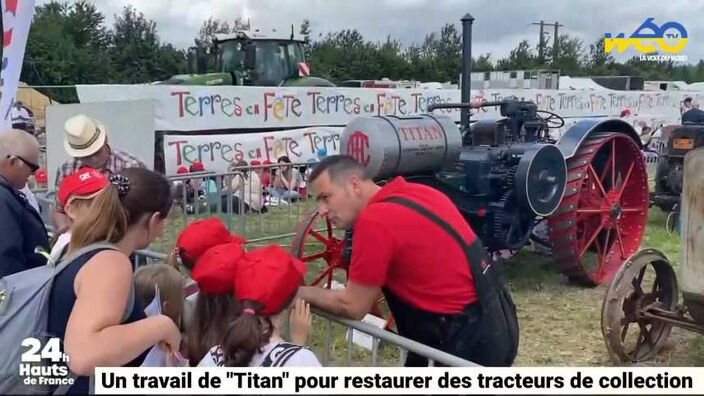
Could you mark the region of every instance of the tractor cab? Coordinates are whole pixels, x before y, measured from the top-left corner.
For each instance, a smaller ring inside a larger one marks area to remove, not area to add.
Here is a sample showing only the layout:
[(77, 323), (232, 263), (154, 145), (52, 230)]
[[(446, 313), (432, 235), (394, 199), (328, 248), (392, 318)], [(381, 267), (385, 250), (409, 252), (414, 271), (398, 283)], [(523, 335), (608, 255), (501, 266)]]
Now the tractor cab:
[[(286, 86), (335, 86), (326, 80), (309, 76), (309, 67), (304, 56), (303, 45), (305, 41), (296, 38), (293, 34), (286, 36), (267, 35), (257, 31), (239, 30), (233, 33), (212, 35), (212, 45), (206, 49), (202, 43), (197, 42), (197, 46), (190, 49), (188, 53), (189, 75), (177, 75), (163, 83), (167, 84), (206, 85)], [(208, 54), (214, 57), (216, 72), (206, 73), (208, 62), (206, 58)]]
[(228, 73), (243, 78), (248, 83), (243, 85), (264, 86), (277, 86), (285, 81), (307, 75), (299, 70), (299, 66), (302, 68), (307, 67), (303, 51), (303, 41), (292, 38), (273, 37), (250, 31), (239, 31), (229, 34), (215, 34), (213, 40), (213, 44), (215, 49), (217, 69), (219, 73)]

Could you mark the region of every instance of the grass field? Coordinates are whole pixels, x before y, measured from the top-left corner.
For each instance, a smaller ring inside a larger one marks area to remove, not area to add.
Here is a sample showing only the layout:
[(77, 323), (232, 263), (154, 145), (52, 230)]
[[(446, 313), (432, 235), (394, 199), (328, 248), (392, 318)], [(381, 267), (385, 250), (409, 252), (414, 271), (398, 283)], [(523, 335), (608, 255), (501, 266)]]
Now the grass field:
[[(516, 364), (523, 366), (598, 366), (611, 365), (601, 332), (600, 322), (602, 301), (606, 290), (605, 285), (594, 288), (583, 288), (569, 284), (559, 271), (551, 258), (523, 250), (503, 264), (507, 282), (517, 306), (521, 333), (520, 346)], [(251, 239), (293, 233), (298, 223), (313, 206), (313, 202), (309, 201), (295, 205), (274, 207), (267, 214), (235, 217), (220, 215), (224, 221), (230, 220), (231, 229)], [(704, 340), (699, 336), (675, 328), (666, 345), (656, 359), (645, 364), (668, 366), (696, 366), (704, 364)], [(646, 234), (642, 247), (651, 247), (663, 251), (671, 260), (677, 273), (680, 257), (680, 237), (676, 234), (670, 234), (665, 231), (665, 216), (659, 209), (653, 208), (650, 213)], [(348, 344), (343, 326), (333, 323), (330, 328), (330, 344), (328, 365), (345, 363), (349, 355)], [(166, 253), (186, 221), (206, 215), (184, 217), (177, 207), (170, 219), (169, 232), (152, 247)], [(314, 331), (310, 345), (322, 360), (326, 354), (325, 349), (328, 339), (328, 325), (326, 320), (316, 316), (314, 320)], [(397, 365), (400, 359), (397, 348), (382, 344), (378, 348), (379, 363), (383, 365)], [(372, 356), (369, 351), (355, 346), (352, 357), (352, 365), (370, 365)], [(289, 247), (292, 239), (288, 236), (273, 240), (254, 243), (255, 246), (273, 242)], [(309, 265), (309, 280), (322, 269), (324, 265), (321, 260)], [(309, 248), (314, 250), (322, 245), (312, 242)], [(335, 277), (341, 281), (345, 280), (342, 272)]]

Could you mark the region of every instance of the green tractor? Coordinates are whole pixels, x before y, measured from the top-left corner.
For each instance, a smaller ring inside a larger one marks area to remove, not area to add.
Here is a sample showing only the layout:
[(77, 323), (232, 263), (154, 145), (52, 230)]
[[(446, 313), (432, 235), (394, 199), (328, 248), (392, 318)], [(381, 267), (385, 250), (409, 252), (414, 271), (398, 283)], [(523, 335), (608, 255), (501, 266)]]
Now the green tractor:
[(308, 66), (305, 59), (303, 48), (304, 41), (294, 38), (293, 31), (289, 37), (273, 37), (254, 31), (239, 30), (233, 33), (213, 35), (209, 55), (215, 57), (217, 73), (206, 73), (207, 55), (204, 46), (197, 42), (197, 47), (191, 47), (188, 52), (188, 62), (190, 74), (176, 75), (160, 84), (193, 85), (217, 85), (274, 86), (336, 86), (329, 81), (321, 78), (308, 76)]

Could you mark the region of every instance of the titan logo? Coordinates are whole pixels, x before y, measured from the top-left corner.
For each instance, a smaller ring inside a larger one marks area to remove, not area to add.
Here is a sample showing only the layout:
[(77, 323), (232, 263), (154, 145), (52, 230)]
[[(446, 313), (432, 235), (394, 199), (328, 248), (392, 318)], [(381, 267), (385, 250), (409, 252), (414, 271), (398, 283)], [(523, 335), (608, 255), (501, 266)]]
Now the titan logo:
[(369, 139), (367, 135), (360, 131), (355, 131), (350, 137), (347, 146), (347, 154), (354, 158), (364, 166), (366, 167), (370, 161), (370, 157), (368, 153), (369, 145)]

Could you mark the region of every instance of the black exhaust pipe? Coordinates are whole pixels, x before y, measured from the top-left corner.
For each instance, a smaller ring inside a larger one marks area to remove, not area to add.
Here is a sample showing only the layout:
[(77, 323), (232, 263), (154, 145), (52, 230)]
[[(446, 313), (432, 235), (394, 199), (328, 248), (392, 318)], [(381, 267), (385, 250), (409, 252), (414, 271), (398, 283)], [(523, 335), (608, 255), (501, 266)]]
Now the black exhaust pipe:
[[(475, 19), (468, 13), (461, 19), (462, 25), (462, 69), (461, 92), (461, 103), (469, 103), (471, 99), (470, 95), (471, 81), (471, 53), (472, 25)], [(470, 119), (470, 108), (466, 107), (461, 107), (461, 118), (460, 125), (462, 133), (469, 131)]]

